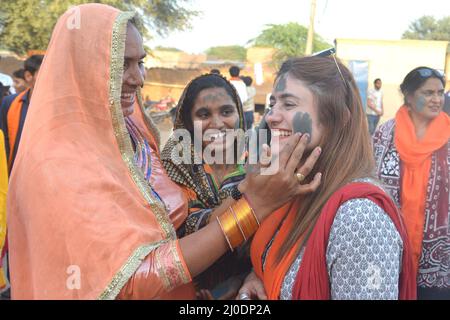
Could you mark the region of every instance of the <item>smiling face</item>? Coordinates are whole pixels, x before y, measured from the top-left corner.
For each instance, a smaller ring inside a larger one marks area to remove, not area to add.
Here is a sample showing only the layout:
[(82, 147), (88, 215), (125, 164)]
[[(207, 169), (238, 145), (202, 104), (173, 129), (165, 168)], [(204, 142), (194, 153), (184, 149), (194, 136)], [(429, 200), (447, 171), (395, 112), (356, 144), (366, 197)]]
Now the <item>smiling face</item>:
[(408, 104), (411, 108), (411, 112), (418, 116), (427, 120), (432, 120), (437, 117), (442, 110), (444, 103), (444, 88), (441, 81), (436, 78), (429, 78), (422, 86), (417, 89), (414, 93), (407, 96), (407, 100)]
[(294, 133), (299, 132), (303, 134), (308, 133), (310, 136), (310, 142), (306, 150), (309, 151), (318, 146), (322, 137), (323, 128), (318, 119), (318, 108), (315, 102), (313, 93), (305, 86), (303, 82), (294, 78), (287, 74), (284, 74), (277, 80), (270, 99), (271, 108), (266, 116), (266, 120), (271, 131), (273, 137), (279, 137), (280, 147), (286, 142), (287, 138)]
[(128, 116), (132, 114), (134, 110), (134, 105), (136, 97), (136, 92), (138, 88), (143, 86), (145, 77), (145, 71), (143, 59), (146, 55), (143, 46), (142, 38), (135, 26), (129, 23), (127, 27), (126, 41), (125, 43), (124, 66), (124, 70), (122, 83), (121, 104), (124, 116)]
[(235, 129), (239, 121), (239, 116), (236, 104), (224, 88), (216, 87), (201, 90), (195, 100), (194, 105), (191, 111), (191, 118), (194, 124), (200, 125), (202, 130), (202, 145), (204, 149), (208, 144), (216, 150), (225, 150), (232, 146), (234, 141), (233, 139), (226, 139), (226, 130)]

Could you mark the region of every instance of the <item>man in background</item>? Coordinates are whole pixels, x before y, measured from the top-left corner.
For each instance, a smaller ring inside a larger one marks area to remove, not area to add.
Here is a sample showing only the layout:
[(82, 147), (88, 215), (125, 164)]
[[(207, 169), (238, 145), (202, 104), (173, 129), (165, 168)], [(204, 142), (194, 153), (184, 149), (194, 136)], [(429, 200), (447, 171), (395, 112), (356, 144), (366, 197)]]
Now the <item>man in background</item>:
[(244, 82), (246, 86), (248, 99), (243, 103), (244, 118), (246, 123), (246, 127), (247, 129), (251, 129), (253, 125), (254, 121), (254, 117), (255, 105), (254, 98), (256, 95), (256, 89), (252, 85), (253, 79), (249, 76), (245, 76), (241, 78)]
[(24, 61), (24, 77), (26, 85), (29, 88), (20, 93), (8, 96), (3, 99), (0, 109), (0, 129), (3, 131), (4, 135), (6, 153), (8, 164), (8, 171), (11, 172), (14, 161), (18, 148), (26, 116), (32, 95), (36, 79), (43, 59), (43, 55), (33, 55)]
[(13, 85), (16, 92), (18, 94), (26, 90), (27, 88), (27, 86), (24, 75), (24, 69), (20, 69), (13, 72)]
[(384, 114), (383, 103), (383, 94), (381, 90), (382, 83), (380, 78), (374, 79), (374, 88), (368, 90), (367, 100), (367, 104), (366, 113), (368, 121), (370, 135), (371, 134), (372, 136), (379, 122), (380, 118)]
[(248, 99), (247, 90), (245, 83), (239, 77), (240, 72), (240, 68), (236, 66), (231, 66), (229, 69), (230, 77), (229, 81), (235, 88), (236, 89), (240, 99), (243, 105), (247, 100)]

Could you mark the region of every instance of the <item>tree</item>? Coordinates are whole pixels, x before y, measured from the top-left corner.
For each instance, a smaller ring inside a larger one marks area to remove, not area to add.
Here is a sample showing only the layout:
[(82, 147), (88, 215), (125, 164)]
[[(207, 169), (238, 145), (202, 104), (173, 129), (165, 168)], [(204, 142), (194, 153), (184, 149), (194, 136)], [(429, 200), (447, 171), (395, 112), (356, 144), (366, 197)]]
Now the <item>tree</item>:
[[(290, 57), (303, 56), (305, 51), (308, 31), (308, 29), (300, 24), (291, 22), (286, 24), (276, 25), (278, 24), (270, 24), (256, 38), (249, 41), (253, 46), (271, 47), (277, 49), (274, 59), (275, 63), (278, 64)], [(324, 41), (319, 35), (314, 34), (313, 52), (320, 51), (332, 46)]]
[(433, 40), (439, 40), (450, 41), (450, 15), (438, 20), (431, 16), (424, 16), (416, 20), (411, 23), (408, 30), (403, 33), (402, 38), (405, 39)]
[(208, 59), (219, 59), (233, 61), (245, 61), (246, 59), (246, 54), (247, 50), (243, 47), (241, 46), (236, 45), (232, 46), (220, 46), (212, 47), (205, 51), (208, 56)]
[[(48, 44), (54, 26), (59, 16), (63, 14), (71, 6), (95, 1), (89, 0), (1, 0), (0, 23), (0, 43), (3, 49), (11, 50), (19, 54), (23, 54), (30, 50), (45, 50)], [(130, 0), (126, 1), (114, 0), (103, 0), (94, 2), (107, 4), (126, 11), (136, 11), (141, 14), (143, 25), (143, 32), (146, 39), (151, 38), (152, 34), (149, 32), (155, 32), (160, 35), (165, 35), (174, 30), (182, 30), (190, 27), (189, 20), (199, 13), (186, 7), (192, 0)]]

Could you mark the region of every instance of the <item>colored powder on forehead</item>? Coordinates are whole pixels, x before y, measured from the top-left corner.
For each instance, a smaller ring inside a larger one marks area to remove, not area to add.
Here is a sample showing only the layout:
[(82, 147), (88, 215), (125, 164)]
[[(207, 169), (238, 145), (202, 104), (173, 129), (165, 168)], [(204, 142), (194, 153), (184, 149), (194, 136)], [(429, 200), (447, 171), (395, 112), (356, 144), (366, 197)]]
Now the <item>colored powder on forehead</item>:
[(286, 87), (286, 81), (287, 75), (285, 74), (281, 76), (278, 81), (275, 89), (277, 93), (278, 92), (285, 91)]
[(309, 136), (309, 141), (311, 141), (312, 135), (312, 120), (309, 114), (308, 113), (296, 112), (293, 119), (293, 129), (294, 133), (300, 132), (300, 133), (304, 134), (308, 133), (310, 137)]
[(216, 101), (220, 98), (224, 97), (225, 96), (224, 94), (219, 92), (220, 93), (211, 93), (203, 96), (201, 99), (202, 100), (206, 102), (212, 101)]

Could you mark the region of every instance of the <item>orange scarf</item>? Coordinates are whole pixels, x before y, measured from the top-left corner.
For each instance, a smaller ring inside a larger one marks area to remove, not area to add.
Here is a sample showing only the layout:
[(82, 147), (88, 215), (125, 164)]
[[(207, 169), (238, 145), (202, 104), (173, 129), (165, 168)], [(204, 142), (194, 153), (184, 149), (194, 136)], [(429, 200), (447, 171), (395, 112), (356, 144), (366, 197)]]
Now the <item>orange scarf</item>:
[(407, 107), (403, 105), (396, 114), (396, 127), (394, 141), (400, 157), (402, 164), (401, 206), (406, 226), (412, 249), (413, 256), (414, 270), (417, 273), (422, 247), (422, 242), (424, 230), (425, 210), (427, 187), (431, 165), (432, 154), (437, 150), (447, 143), (450, 136), (450, 118), (443, 112), (430, 123), (423, 139), (418, 140), (415, 133), (415, 127), (409, 115)]
[[(284, 256), (280, 263), (277, 263), (277, 255), (289, 232), (290, 228), (299, 209), (300, 203), (300, 199), (283, 206), (266, 218), (258, 230), (252, 242), (252, 252), (251, 257), (255, 272), (263, 280), (268, 299), (275, 300), (279, 298), (279, 296), (283, 280), (290, 266), (296, 257), (296, 249), (304, 237), (300, 237), (296, 244), (289, 252), (286, 256)], [(275, 233), (281, 222), (282, 224), (268, 254), (267, 253), (264, 271), (262, 269), (261, 253), (265, 251), (266, 246)]]

